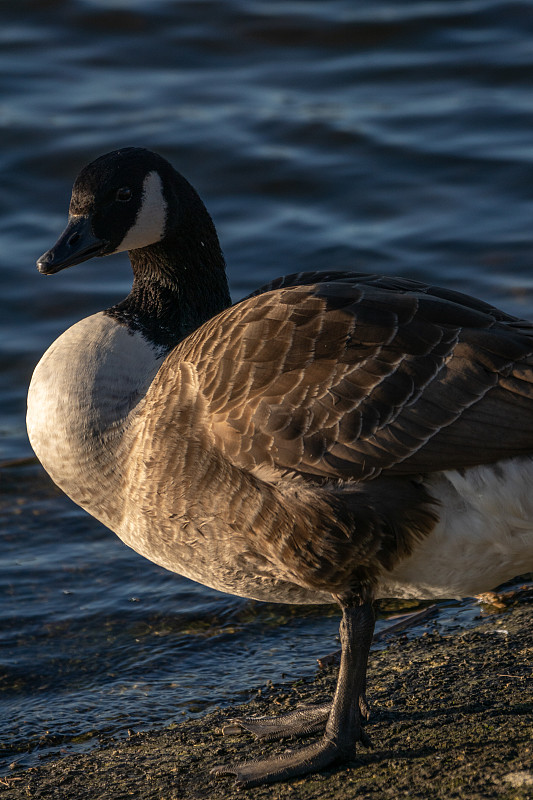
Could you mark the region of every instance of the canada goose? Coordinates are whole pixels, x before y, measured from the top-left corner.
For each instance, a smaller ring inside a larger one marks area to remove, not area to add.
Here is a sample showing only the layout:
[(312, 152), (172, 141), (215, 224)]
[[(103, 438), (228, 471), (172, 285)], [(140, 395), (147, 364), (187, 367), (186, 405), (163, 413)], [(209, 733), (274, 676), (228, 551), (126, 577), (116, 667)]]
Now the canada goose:
[(39, 272), (49, 275), (92, 258), (128, 250), (135, 280), (127, 299), (74, 325), (53, 343), (35, 368), (28, 394), (28, 431), (32, 446), (51, 478), (77, 503), (119, 535), (133, 549), (162, 566), (217, 589), (251, 598), (292, 603), (337, 602), (342, 610), (340, 671), (332, 708), (302, 709), (278, 719), (238, 720), (231, 724), (271, 738), (325, 731), (316, 743), (273, 759), (219, 767), (216, 774), (233, 773), (242, 787), (277, 781), (352, 759), (357, 741), (367, 745), (366, 664), (374, 626), (372, 602), (377, 597), (450, 598), (478, 594), (533, 567), (533, 326), (469, 296), (410, 280), (357, 273), (309, 272), (281, 277), (231, 307), (223, 257), (212, 220), (192, 186), (161, 156), (141, 148), (125, 148), (102, 156), (84, 168), (74, 183), (67, 227), (56, 244), (37, 261)]

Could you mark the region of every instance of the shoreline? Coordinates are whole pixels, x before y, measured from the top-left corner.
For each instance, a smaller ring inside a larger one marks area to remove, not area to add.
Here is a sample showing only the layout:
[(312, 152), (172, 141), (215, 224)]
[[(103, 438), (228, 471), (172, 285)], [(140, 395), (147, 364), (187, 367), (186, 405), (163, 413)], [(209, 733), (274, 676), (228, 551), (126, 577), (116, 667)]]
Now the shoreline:
[(460, 798), (464, 800), (525, 800), (533, 795), (533, 688), (531, 678), (533, 643), (531, 607), (525, 599), (472, 627), (446, 636), (433, 631), (410, 641), (404, 634), (393, 639), (384, 650), (371, 651), (369, 670), (370, 721), (366, 729), (374, 743), (372, 751), (359, 747), (351, 763), (279, 784), (245, 790), (235, 789), (232, 777), (213, 779), (208, 771), (217, 764), (268, 756), (298, 745), (297, 741), (262, 743), (249, 736), (221, 736), (221, 726), (232, 716), (282, 713), (298, 704), (322, 702), (331, 696), (337, 672), (331, 667), (313, 677), (271, 687), (247, 703), (158, 730), (134, 734), (126, 741), (102, 737), (98, 746), (85, 753), (72, 754), (23, 771), (14, 771), (0, 779), (0, 799), (101, 800), (219, 800), (279, 798), (344, 800), (348, 798)]

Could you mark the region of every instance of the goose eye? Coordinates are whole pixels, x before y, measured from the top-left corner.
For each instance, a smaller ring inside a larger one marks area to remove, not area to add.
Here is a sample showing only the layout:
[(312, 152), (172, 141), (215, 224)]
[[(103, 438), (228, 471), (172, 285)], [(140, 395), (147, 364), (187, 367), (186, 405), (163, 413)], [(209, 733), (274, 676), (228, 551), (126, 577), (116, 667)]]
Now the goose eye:
[(118, 189), (115, 196), (117, 201), (122, 202), (127, 202), (131, 199), (132, 195), (132, 190), (128, 187), (123, 187)]

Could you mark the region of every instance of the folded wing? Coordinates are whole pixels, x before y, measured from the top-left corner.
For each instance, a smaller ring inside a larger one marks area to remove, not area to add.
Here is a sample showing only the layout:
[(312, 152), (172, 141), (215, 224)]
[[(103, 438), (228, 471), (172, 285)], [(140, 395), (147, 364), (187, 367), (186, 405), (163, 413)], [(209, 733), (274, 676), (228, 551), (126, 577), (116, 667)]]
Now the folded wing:
[(326, 274), (310, 273), (281, 278), (204, 324), (171, 353), (162, 368), (165, 381), (176, 380), (182, 360), (194, 365), (207, 411), (204, 422), (218, 447), (237, 465), (250, 469), (268, 467), (321, 477), (366, 480), (386, 471), (388, 475), (407, 475), (494, 462), (504, 458), (533, 453), (533, 329), (526, 323), (465, 295), (401, 279), (338, 272)]

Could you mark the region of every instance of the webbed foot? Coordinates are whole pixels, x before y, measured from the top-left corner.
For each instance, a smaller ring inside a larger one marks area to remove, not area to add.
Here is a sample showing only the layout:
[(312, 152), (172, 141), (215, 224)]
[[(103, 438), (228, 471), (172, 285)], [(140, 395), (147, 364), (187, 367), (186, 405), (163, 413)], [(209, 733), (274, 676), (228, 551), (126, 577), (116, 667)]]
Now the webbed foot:
[(318, 771), (327, 767), (338, 761), (347, 760), (345, 755), (336, 744), (323, 738), (318, 742), (307, 747), (295, 750), (274, 758), (218, 766), (212, 769), (211, 774), (217, 777), (227, 775), (236, 775), (236, 787), (247, 788), (279, 781)]
[[(224, 735), (238, 735), (246, 731), (253, 734), (256, 738), (268, 741), (293, 737), (305, 737), (324, 730), (331, 710), (332, 702), (317, 705), (301, 706), (293, 711), (277, 716), (263, 716), (234, 718), (227, 721), (222, 730)], [(365, 694), (360, 694), (359, 699), (359, 711), (362, 721), (368, 721), (370, 714), (370, 710)]]
[(278, 716), (247, 717), (231, 719), (223, 728), (223, 735), (235, 735), (247, 730), (259, 739), (268, 740), (282, 739), (294, 736), (305, 736), (322, 731), (325, 727), (331, 708), (331, 701), (320, 705), (312, 706), (304, 706), (288, 713)]

